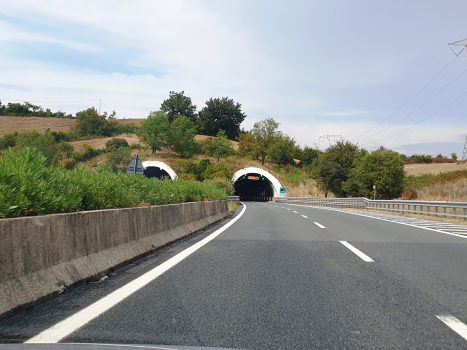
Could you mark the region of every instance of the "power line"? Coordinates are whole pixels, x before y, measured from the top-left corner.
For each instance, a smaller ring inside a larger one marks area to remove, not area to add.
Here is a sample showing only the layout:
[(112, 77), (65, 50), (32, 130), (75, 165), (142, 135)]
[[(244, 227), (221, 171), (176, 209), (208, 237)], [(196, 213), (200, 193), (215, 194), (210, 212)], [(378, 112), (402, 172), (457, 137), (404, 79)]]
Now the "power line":
[(362, 136), (366, 134), (377, 127), (390, 118), (409, 103), (416, 97), (426, 88), (440, 75), (452, 64), (457, 57), (458, 56), (456, 56), (433, 78), (420, 90), (406, 102), (401, 106), (394, 112), (377, 124), (363, 133), (351, 139), (352, 140), (353, 140)]
[(390, 138), (394, 137), (407, 131), (424, 122), (434, 116), (448, 107), (467, 94), (467, 91), (466, 91), (448, 104), (443, 107), (436, 112), (432, 114), (426, 118), (415, 124), (393, 135), (377, 141), (369, 142), (362, 145), (367, 145), (376, 143), (381, 142)]
[(463, 71), (455, 78), (443, 88), (425, 102), (417, 108), (404, 117), (382, 130), (376, 133), (361, 140), (362, 141), (366, 140), (379, 134), (391, 128), (403, 120), (407, 118), (415, 112), (430, 102), (441, 93), (446, 89), (459, 78), (466, 72), (467, 72), (467, 69)]
[(97, 101), (99, 101), (99, 99), (87, 100), (81, 100), (63, 101), (29, 101), (23, 100), (5, 99), (0, 99), (0, 101), (6, 101), (19, 102), (38, 103), (72, 103)]
[(102, 104), (104, 104), (105, 108), (106, 106), (107, 108), (110, 112), (114, 111), (112, 110), (104, 103), (105, 102), (101, 100)]

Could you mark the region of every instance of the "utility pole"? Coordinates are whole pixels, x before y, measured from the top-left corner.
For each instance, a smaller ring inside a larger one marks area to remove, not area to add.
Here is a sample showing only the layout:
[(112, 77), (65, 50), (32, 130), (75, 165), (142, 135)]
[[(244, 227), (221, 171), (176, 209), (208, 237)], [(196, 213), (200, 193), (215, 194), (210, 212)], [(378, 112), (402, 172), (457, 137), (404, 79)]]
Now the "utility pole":
[(467, 158), (467, 132), (466, 134), (466, 138), (465, 140), (463, 153), (462, 157), (462, 161), (466, 160)]
[[(458, 56), (465, 50), (467, 54), (467, 39), (464, 39), (462, 40), (448, 44), (450, 46), (458, 46), (463, 47), (461, 51), (458, 53), (456, 53), (451, 47), (451, 49), (456, 56)], [(467, 132), (465, 141), (464, 146), (462, 157), (462, 161), (466, 160), (467, 154)]]

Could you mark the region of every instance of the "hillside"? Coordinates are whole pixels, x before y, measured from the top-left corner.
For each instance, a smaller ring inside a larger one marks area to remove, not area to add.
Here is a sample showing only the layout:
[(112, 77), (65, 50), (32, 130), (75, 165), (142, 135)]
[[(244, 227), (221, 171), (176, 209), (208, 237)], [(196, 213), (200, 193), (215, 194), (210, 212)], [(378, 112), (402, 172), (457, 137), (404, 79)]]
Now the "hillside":
[[(4, 135), (16, 132), (28, 132), (34, 130), (36, 130), (42, 133), (48, 128), (52, 131), (68, 131), (76, 125), (76, 119), (48, 117), (20, 117), (0, 116), (0, 137)], [(141, 125), (143, 119), (116, 119), (122, 125), (133, 123), (137, 126)]]
[(426, 174), (436, 174), (450, 172), (458, 170), (467, 170), (467, 161), (462, 163), (445, 163), (423, 164), (406, 164), (404, 168), (407, 174), (407, 175), (411, 175), (418, 176)]

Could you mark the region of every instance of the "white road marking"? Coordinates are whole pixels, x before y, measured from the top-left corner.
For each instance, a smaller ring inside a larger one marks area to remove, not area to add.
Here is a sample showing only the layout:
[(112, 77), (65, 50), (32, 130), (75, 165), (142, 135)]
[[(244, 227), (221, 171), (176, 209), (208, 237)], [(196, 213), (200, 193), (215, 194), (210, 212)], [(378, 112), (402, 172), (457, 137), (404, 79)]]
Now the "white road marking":
[(244, 207), (238, 216), (199, 242), (186, 249), (163, 263), (108, 295), (97, 301), (80, 311), (40, 333), (24, 343), (56, 343), (77, 330), (89, 322), (94, 319), (157, 278), (199, 249), (214, 239), (240, 219), (246, 210), (246, 206), (243, 202)]
[(455, 317), (454, 316), (446, 315), (442, 316), (438, 315), (435, 316), (439, 319), (454, 331), (462, 337), (467, 340), (467, 325), (462, 322)]
[(293, 211), (295, 213), (299, 213), (297, 211)]
[(342, 244), (358, 256), (363, 260), (367, 262), (374, 262), (374, 260), (347, 242), (345, 241), (340, 241), (341, 245)]
[(286, 208), (288, 210), (292, 210), (290, 208)]
[(283, 209), (284, 209), (284, 207), (280, 207)]
[(303, 216), (301, 217), (308, 218), (308, 217), (304, 215), (300, 215)]
[(317, 222), (313, 222), (315, 225), (321, 228), (325, 228), (326, 227)]
[[(308, 208), (312, 208), (320, 210), (328, 210), (335, 211), (352, 215), (355, 215), (368, 218), (394, 223), (412, 227), (423, 229), (444, 234), (458, 237), (462, 238), (467, 239), (467, 236), (462, 234), (452, 233), (428, 227), (417, 225), (417, 221), (413, 220), (409, 223), (397, 220), (378, 217), (357, 212), (353, 211), (349, 211), (341, 209), (324, 207), (313, 206)], [(303, 205), (291, 204), (286, 205), (305, 207)], [(420, 218), (416, 220), (421, 220)], [(389, 217), (389, 215), (386, 216)]]

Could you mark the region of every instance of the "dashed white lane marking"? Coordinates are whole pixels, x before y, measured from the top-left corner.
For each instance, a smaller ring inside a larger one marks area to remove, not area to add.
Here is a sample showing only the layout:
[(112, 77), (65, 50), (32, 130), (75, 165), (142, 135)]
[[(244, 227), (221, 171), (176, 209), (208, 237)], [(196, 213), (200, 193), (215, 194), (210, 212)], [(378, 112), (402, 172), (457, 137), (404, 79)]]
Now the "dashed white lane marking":
[(288, 210), (292, 210), (290, 208), (286, 208)]
[(462, 337), (467, 340), (467, 325), (462, 322), (455, 317), (453, 316), (447, 315), (441, 316), (443, 315), (437, 315), (435, 316), (439, 319), (454, 331)]
[(341, 245), (342, 244), (358, 256), (363, 260), (367, 262), (374, 262), (374, 260), (347, 242), (345, 241), (340, 241)]
[(154, 280), (174, 266), (214, 239), (240, 219), (246, 210), (246, 206), (243, 202), (243, 209), (238, 216), (202, 240), (188, 248), (146, 273), (80, 311), (49, 328), (30, 339), (25, 343), (56, 343), (72, 333), (111, 308), (129, 296)]
[(297, 211), (293, 211), (295, 213), (299, 213)]
[(315, 225), (321, 228), (325, 228), (326, 227), (317, 222), (313, 222)]
[(284, 207), (280, 207), (283, 209), (284, 209)]
[(303, 216), (301, 217), (308, 218), (308, 217), (304, 215), (300, 215)]

